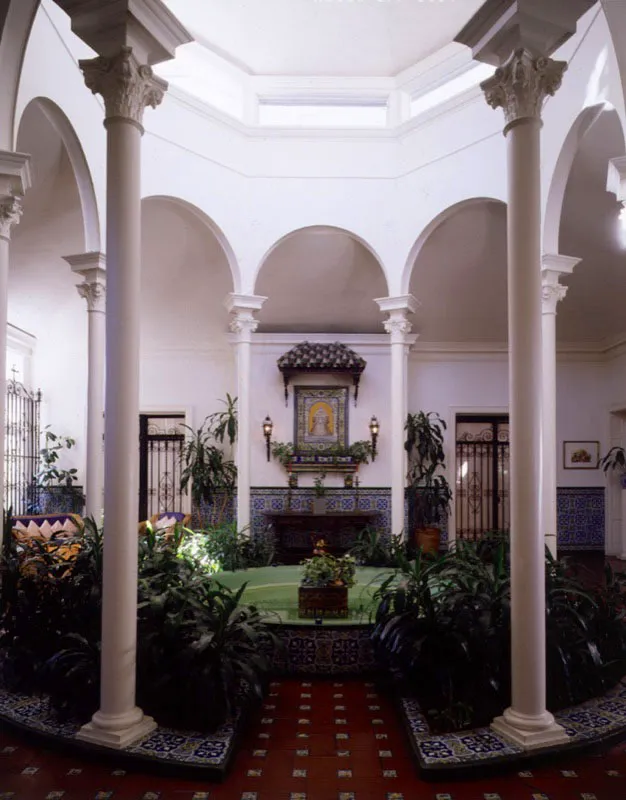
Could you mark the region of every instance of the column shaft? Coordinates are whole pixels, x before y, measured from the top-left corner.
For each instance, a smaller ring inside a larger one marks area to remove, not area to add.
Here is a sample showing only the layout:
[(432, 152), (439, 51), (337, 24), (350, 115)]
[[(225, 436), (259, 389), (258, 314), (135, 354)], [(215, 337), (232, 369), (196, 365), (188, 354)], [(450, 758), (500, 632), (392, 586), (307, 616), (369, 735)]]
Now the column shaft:
[(251, 481), (250, 462), (250, 387), (251, 347), (250, 334), (249, 330), (242, 330), (237, 346), (238, 413), (237, 470), (237, 529), (249, 532), (250, 520), (250, 485)]
[(105, 315), (102, 309), (95, 309), (88, 310), (88, 384), (87, 415), (87, 450), (86, 495), (86, 512), (88, 516), (93, 516), (96, 522), (100, 522), (103, 506), (104, 469), (102, 452), (104, 431), (105, 349)]
[(103, 601), (101, 714), (121, 717), (135, 712), (135, 685), (137, 614), (138, 491), (140, 266), (141, 262), (140, 155), (141, 134), (137, 125), (126, 118), (107, 120), (107, 230), (108, 286), (106, 325), (106, 417), (105, 500), (104, 597)]
[(509, 348), (511, 453), (512, 611), (512, 707), (524, 715), (535, 716), (545, 711), (545, 598), (543, 536), (541, 520), (541, 447), (542, 382), (540, 234), (540, 120), (530, 118), (511, 126), (508, 137), (509, 200), (508, 247)]
[(391, 533), (396, 536), (404, 532), (405, 539), (410, 535), (410, 531), (404, 531), (405, 525), (405, 485), (406, 461), (404, 443), (406, 437), (404, 428), (406, 416), (405, 404), (406, 386), (405, 351), (404, 334), (391, 332), (391, 339), (391, 455)]
[(542, 529), (545, 544), (554, 558), (557, 554), (557, 451), (556, 416), (556, 313), (544, 310), (542, 317), (542, 364), (543, 386), (542, 421), (542, 491), (541, 495), (542, 513)]
[[(8, 237), (0, 236), (0, 491), (2, 491), (2, 506), (5, 512), (10, 509), (4, 509), (5, 456), (5, 430), (6, 408), (6, 360), (7, 338), (8, 304), (8, 285), (9, 263), (10, 243)], [(0, 534), (0, 545), (4, 535)]]

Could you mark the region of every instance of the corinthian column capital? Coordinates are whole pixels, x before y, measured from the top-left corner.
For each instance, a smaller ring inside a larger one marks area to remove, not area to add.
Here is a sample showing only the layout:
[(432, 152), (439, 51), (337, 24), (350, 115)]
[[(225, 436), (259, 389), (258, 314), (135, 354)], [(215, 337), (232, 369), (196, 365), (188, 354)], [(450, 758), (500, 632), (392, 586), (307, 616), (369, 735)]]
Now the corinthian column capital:
[(64, 260), (71, 266), (73, 272), (83, 277), (84, 281), (76, 286), (79, 295), (87, 301), (88, 312), (105, 312), (106, 284), (106, 258), (104, 253), (98, 252), (88, 252), (75, 255), (65, 256)]
[(492, 77), (481, 83), (487, 102), (493, 109), (503, 107), (507, 127), (523, 119), (533, 118), (540, 119), (542, 108), (546, 98), (555, 94), (561, 84), (567, 65), (565, 61), (557, 61), (543, 56), (535, 57), (524, 49), (517, 49), (503, 66), (498, 68)]
[(85, 282), (76, 286), (78, 292), (81, 297), (87, 301), (88, 312), (105, 312), (105, 306), (106, 288), (105, 284), (97, 281)]
[(10, 239), (13, 226), (19, 223), (23, 212), (22, 200), (20, 197), (12, 196), (0, 200), (0, 238)]
[(144, 110), (148, 106), (155, 108), (161, 103), (168, 86), (167, 82), (155, 76), (151, 67), (146, 64), (140, 64), (135, 56), (131, 47), (122, 46), (118, 54), (112, 57), (100, 56), (79, 62), (87, 87), (95, 94), (101, 94), (105, 103), (106, 121), (118, 118), (130, 120), (142, 128)]

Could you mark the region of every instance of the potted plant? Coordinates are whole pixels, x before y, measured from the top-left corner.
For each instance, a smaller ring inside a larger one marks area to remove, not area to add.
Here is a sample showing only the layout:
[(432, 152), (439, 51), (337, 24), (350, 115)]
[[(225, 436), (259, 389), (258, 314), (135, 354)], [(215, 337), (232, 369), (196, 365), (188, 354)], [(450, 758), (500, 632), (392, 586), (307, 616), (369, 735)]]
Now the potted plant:
[(405, 448), (407, 452), (409, 466), (408, 473), (410, 517), (414, 533), (414, 543), (425, 551), (434, 553), (438, 551), (440, 540), (442, 518), (449, 514), (452, 497), (452, 491), (444, 474), (445, 466), (445, 454), (443, 449), (444, 433), (447, 425), (436, 412), (425, 412), (421, 411), (415, 414), (408, 414), (405, 426), (406, 435)]
[(324, 482), (326, 476), (326, 472), (320, 472), (314, 481), (314, 489), (315, 495), (313, 501), (313, 514), (324, 514), (326, 511), (326, 502), (325, 495), (326, 489)]
[(620, 446), (613, 446), (601, 460), (600, 463), (605, 473), (610, 469), (618, 471), (622, 488), (626, 488), (626, 452), (624, 448)]
[(50, 513), (55, 511), (72, 512), (81, 512), (84, 501), (84, 497), (80, 487), (75, 484), (78, 479), (76, 468), (63, 469), (59, 463), (65, 453), (74, 447), (76, 443), (72, 437), (57, 435), (47, 425), (44, 432), (44, 446), (40, 451), (40, 468), (36, 476), (36, 492), (38, 497), (37, 508), (42, 513)]
[(203, 507), (210, 506), (212, 521), (219, 524), (222, 520), (228, 504), (232, 498), (236, 487), (237, 469), (233, 461), (227, 458), (217, 442), (223, 443), (226, 437), (231, 448), (235, 442), (237, 431), (235, 401), (227, 395), (227, 411), (217, 412), (206, 417), (199, 429), (184, 425), (191, 435), (187, 441), (181, 455), (181, 470), (180, 487), (183, 492), (191, 491), (192, 502), (201, 517)]
[(344, 617), (348, 615), (348, 589), (355, 584), (356, 562), (352, 556), (346, 555), (338, 558), (327, 552), (324, 540), (320, 539), (316, 543), (312, 557), (301, 562), (303, 567), (303, 575), (299, 590), (299, 617)]

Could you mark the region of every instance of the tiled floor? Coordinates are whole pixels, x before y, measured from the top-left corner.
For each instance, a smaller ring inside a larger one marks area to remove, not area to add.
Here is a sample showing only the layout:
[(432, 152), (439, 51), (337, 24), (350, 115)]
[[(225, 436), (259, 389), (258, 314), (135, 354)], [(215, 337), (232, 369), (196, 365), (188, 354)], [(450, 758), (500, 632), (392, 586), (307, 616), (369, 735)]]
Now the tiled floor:
[(463, 783), (426, 783), (418, 779), (392, 705), (370, 684), (359, 681), (290, 681), (273, 684), (263, 707), (248, 732), (228, 778), (221, 785), (121, 772), (112, 766), (86, 762), (33, 747), (8, 734), (0, 732), (0, 800), (95, 800), (316, 800), (548, 800), (626, 800), (626, 745), (621, 745), (606, 755), (565, 760), (548, 767)]

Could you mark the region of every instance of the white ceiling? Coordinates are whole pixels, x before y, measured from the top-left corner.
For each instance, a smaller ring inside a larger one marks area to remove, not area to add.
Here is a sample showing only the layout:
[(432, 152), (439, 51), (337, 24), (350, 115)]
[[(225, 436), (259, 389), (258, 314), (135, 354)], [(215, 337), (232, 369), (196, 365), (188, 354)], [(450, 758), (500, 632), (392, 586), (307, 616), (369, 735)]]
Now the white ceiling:
[(333, 0), (165, 0), (167, 6), (202, 44), (253, 75), (391, 77), (418, 62), (450, 42), (485, 0)]

